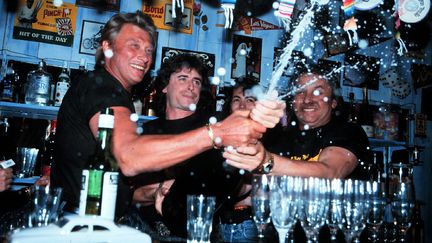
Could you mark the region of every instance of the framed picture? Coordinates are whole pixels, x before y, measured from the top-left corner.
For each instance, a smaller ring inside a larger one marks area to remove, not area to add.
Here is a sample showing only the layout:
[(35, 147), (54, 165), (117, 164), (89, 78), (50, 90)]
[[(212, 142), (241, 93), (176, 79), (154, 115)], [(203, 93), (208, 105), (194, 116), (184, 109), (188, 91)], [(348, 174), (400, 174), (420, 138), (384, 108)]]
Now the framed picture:
[(262, 39), (258, 38), (249, 37), (240, 35), (233, 35), (233, 42), (232, 57), (234, 61), (231, 67), (231, 78), (236, 78), (244, 76), (250, 76), (260, 81), (260, 76), (262, 44)]
[(101, 32), (105, 24), (103, 23), (96, 22), (92, 21), (84, 20), (83, 21), (80, 44), (79, 51), (82, 54), (95, 55), (96, 51), (99, 46), (99, 42), (101, 37)]
[(379, 86), (379, 75), (380, 65), (379, 58), (378, 58), (351, 53), (345, 54), (344, 64), (345, 62), (344, 72), (344, 76), (343, 84), (347, 86), (358, 87), (366, 87), (369, 89), (378, 90)]
[(199, 56), (209, 68), (209, 76), (214, 76), (215, 62), (215, 54), (186, 50), (182, 49), (178, 49), (167, 47), (162, 47), (162, 57), (161, 64), (165, 62), (170, 58), (176, 55), (184, 53), (188, 53), (190, 54)]
[(119, 11), (120, 7), (120, 0), (76, 0), (76, 4), (79, 5), (94, 8), (105, 11)]

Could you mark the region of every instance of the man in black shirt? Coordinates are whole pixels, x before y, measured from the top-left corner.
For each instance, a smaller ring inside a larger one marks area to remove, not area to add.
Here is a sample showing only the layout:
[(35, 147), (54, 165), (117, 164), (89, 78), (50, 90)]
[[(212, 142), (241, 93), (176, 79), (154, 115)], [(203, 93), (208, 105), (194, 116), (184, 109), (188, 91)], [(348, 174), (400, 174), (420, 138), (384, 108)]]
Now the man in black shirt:
[(235, 150), (225, 151), (224, 156), (230, 165), (251, 171), (258, 171), (262, 173), (270, 173), (274, 175), (286, 175), (307, 177), (338, 178), (344, 178), (351, 175), (359, 163), (368, 159), (368, 138), (360, 126), (342, 121), (333, 117), (332, 113), (337, 104), (334, 95), (331, 80), (317, 71), (301, 73), (297, 79), (297, 90), (293, 102), (293, 107), (296, 118), (293, 122), (294, 126), (285, 134), (281, 136), (275, 146), (267, 151), (260, 142), (255, 146), (248, 146), (240, 147)]

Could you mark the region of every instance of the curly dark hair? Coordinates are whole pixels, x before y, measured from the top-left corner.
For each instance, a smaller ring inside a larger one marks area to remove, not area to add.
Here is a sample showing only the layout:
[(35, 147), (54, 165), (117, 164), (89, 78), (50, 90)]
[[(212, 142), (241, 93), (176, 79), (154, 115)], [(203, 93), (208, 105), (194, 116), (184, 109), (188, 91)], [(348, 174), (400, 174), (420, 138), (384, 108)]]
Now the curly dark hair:
[(214, 106), (214, 100), (210, 92), (209, 70), (200, 57), (196, 55), (186, 53), (182, 53), (172, 57), (162, 64), (155, 81), (156, 90), (158, 94), (157, 101), (157, 116), (165, 116), (166, 102), (166, 95), (162, 91), (169, 83), (170, 78), (172, 74), (184, 68), (197, 70), (195, 71), (202, 76), (202, 84), (199, 101), (197, 105), (197, 111), (203, 111), (208, 109), (212, 110)]
[(99, 43), (100, 45), (96, 51), (95, 58), (96, 56), (96, 66), (100, 67), (104, 66), (104, 61), (105, 57), (104, 53), (102, 49), (102, 42), (107, 40), (109, 44), (114, 44), (115, 40), (121, 29), (125, 24), (132, 24), (146, 31), (149, 35), (152, 41), (153, 47), (156, 47), (156, 28), (153, 21), (149, 16), (138, 10), (134, 13), (121, 13), (113, 15), (109, 21), (105, 25), (102, 31), (101, 37)]

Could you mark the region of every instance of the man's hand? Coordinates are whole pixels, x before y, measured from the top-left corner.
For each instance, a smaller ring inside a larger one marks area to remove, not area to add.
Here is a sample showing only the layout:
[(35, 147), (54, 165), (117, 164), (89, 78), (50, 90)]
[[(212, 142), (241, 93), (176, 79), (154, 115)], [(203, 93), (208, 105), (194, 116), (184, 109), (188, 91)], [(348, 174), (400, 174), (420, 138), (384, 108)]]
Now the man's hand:
[(254, 145), (242, 146), (235, 149), (226, 148), (223, 154), (223, 156), (228, 164), (235, 167), (249, 171), (255, 170), (266, 158), (266, 151), (262, 143), (258, 142), (258, 143)]
[(255, 106), (252, 110), (250, 116), (253, 120), (258, 122), (264, 126), (268, 128), (273, 128), (280, 120), (284, 114), (286, 106), (285, 102), (281, 100), (262, 99), (257, 101)]
[(11, 185), (13, 175), (11, 167), (6, 169), (0, 169), (0, 192), (4, 191), (10, 188), (10, 183)]
[(231, 146), (237, 147), (241, 146), (245, 146), (248, 144), (256, 144), (266, 130), (264, 126), (250, 119), (249, 120), (250, 111), (239, 110), (234, 112), (224, 120), (212, 126), (214, 134), (214, 138), (216, 145)]

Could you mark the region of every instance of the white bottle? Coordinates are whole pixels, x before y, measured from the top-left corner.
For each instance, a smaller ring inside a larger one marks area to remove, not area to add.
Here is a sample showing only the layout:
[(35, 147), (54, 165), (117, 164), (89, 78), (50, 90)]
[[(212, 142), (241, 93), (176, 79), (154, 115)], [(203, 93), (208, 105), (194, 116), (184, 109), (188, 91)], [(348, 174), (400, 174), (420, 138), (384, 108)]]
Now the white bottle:
[(64, 61), (63, 68), (61, 74), (59, 75), (55, 90), (56, 90), (55, 95), (54, 106), (60, 106), (66, 93), (70, 86), (70, 79), (67, 68), (67, 63), (68, 62)]

